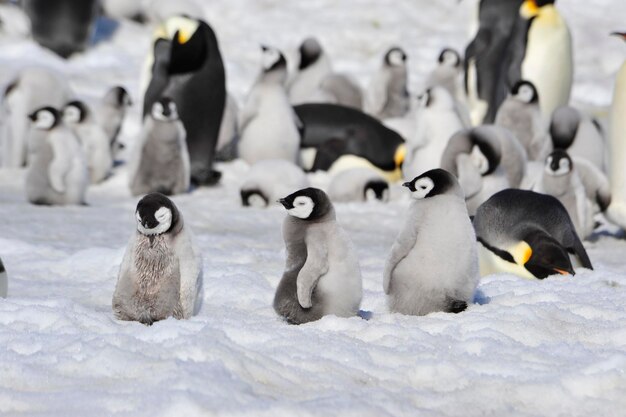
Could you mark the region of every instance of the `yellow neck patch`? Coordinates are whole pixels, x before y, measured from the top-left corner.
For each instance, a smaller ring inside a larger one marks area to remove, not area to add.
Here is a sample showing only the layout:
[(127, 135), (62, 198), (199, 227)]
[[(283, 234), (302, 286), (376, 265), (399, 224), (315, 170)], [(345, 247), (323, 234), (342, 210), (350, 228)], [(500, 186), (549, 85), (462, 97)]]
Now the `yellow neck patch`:
[(540, 10), (535, 0), (525, 0), (520, 9), (520, 15), (525, 18), (529, 19), (538, 15)]
[(531, 247), (524, 241), (522, 241), (517, 244), (511, 247), (508, 251), (513, 257), (516, 263), (521, 266), (525, 265), (531, 257), (533, 252)]
[(394, 156), (394, 161), (397, 168), (401, 167), (405, 159), (406, 155), (406, 146), (407, 145), (403, 144), (396, 149)]

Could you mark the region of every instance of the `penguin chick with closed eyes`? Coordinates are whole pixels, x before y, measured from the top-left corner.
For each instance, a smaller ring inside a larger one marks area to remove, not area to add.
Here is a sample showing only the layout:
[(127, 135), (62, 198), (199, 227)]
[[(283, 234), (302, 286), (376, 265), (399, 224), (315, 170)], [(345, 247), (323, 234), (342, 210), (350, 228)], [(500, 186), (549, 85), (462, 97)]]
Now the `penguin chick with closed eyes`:
[(290, 324), (300, 324), (317, 320), (324, 316), (333, 314), (342, 317), (355, 316), (358, 312), (362, 296), (362, 284), (360, 268), (356, 252), (351, 242), (336, 220), (334, 208), (326, 193), (316, 188), (305, 188), (279, 200), (288, 212), (283, 224), (283, 237), (285, 242), (287, 255), (285, 270), (276, 292), (273, 305), (276, 312)]
[(441, 169), (435, 169), (426, 172), (403, 185), (411, 191), (412, 202), (409, 207), (406, 221), (392, 248), (385, 265), (383, 280), (383, 288), (387, 296), (388, 304), (391, 311), (409, 315), (424, 315), (438, 311), (457, 313), (466, 309), (468, 304), (472, 302), (479, 279), (478, 262), (475, 234), (466, 208), (463, 191), (453, 174)]

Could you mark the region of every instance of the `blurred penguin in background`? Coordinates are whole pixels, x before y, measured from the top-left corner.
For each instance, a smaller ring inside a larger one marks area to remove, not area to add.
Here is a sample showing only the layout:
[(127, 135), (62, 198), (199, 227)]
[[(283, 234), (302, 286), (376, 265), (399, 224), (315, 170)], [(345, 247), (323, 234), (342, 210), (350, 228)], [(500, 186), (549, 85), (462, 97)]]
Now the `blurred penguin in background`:
[(24, 10), (31, 20), (31, 28), (33, 37), (36, 42), (52, 51), (63, 58), (68, 58), (74, 53), (83, 51), (87, 48), (95, 27), (95, 22), (98, 13), (99, 1), (95, 0), (23, 0), (23, 6)]
[(375, 75), (367, 92), (364, 110), (368, 113), (379, 119), (383, 119), (403, 116), (410, 110), (410, 99), (408, 91), (408, 83), (407, 56), (403, 49), (396, 47), (392, 47), (385, 54), (382, 66)]
[(111, 149), (113, 157), (124, 147), (119, 141), (119, 137), (123, 122), (128, 109), (132, 105), (132, 101), (126, 89), (120, 86), (115, 86), (108, 90), (102, 99), (96, 106), (94, 110), (94, 116), (103, 129), (109, 139)]
[(297, 73), (289, 83), (289, 99), (293, 105), (315, 102), (326, 102), (339, 104), (360, 109), (362, 105), (362, 93), (360, 87), (347, 76), (333, 72), (330, 60), (317, 39), (310, 37), (303, 41), (298, 50), (300, 59)]
[(193, 185), (215, 185), (222, 175), (213, 169), (216, 146), (226, 103), (225, 74), (223, 62), (215, 33), (207, 23), (201, 20), (180, 16), (168, 18), (165, 24), (157, 29), (158, 38), (154, 44), (154, 54), (148, 58), (148, 62), (152, 62), (152, 75), (145, 93), (143, 111), (144, 117), (151, 111), (154, 102), (165, 96), (171, 98), (176, 104), (180, 118), (187, 133), (186, 139), (190, 157), (191, 169), (191, 181)]
[(465, 71), (465, 85), (472, 122), (475, 125), (493, 122), (500, 105), (505, 98), (508, 90), (506, 78), (507, 68), (506, 61), (509, 45), (515, 24), (519, 17), (519, 10), (523, 0), (481, 0), (479, 7), (479, 26), (476, 35), (466, 48), (464, 65)]

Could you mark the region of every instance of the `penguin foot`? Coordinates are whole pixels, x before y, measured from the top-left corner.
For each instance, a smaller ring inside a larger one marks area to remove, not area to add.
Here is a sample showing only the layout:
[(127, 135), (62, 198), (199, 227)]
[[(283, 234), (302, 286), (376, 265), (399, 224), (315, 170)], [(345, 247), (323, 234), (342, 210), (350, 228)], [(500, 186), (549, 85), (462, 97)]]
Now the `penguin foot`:
[(201, 171), (197, 171), (194, 173), (192, 173), (191, 180), (192, 185), (197, 186), (212, 186), (217, 184), (221, 178), (222, 174), (221, 172), (214, 170), (203, 170)]
[(456, 300), (449, 298), (447, 300), (448, 306), (447, 304), (446, 312), (451, 313), (457, 314), (466, 310), (467, 308), (467, 302), (460, 300)]

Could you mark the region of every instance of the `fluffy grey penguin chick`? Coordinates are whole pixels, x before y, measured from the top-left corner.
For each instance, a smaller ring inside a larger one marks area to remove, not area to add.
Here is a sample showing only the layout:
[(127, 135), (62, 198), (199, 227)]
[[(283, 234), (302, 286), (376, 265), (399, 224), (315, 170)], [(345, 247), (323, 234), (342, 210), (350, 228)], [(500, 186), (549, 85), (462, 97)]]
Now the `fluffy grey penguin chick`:
[(247, 175), (240, 189), (240, 194), (243, 207), (244, 206), (265, 207), (278, 202), (278, 199), (292, 192), (309, 186), (309, 182), (306, 175), (302, 169), (291, 162), (279, 159), (273, 159), (269, 160), (261, 160), (253, 165)]
[(39, 133), (38, 140), (27, 171), (25, 188), (28, 201), (34, 204), (50, 205), (85, 204), (85, 195), (89, 180), (87, 164), (83, 150), (78, 140), (72, 131), (63, 124), (61, 114), (57, 109), (50, 107), (43, 107), (31, 114), (32, 128)]
[(298, 191), (280, 200), (281, 204), (287, 209), (288, 215), (283, 224), (283, 236), (286, 246), (287, 258), (284, 272), (276, 292), (273, 305), (276, 312), (291, 324), (300, 324), (317, 320), (326, 315), (333, 314), (342, 317), (350, 317), (357, 314), (362, 296), (362, 285), (360, 269), (355, 250), (351, 242), (341, 227), (337, 224), (334, 209), (327, 195), (321, 190), (314, 188), (308, 188)]
[(468, 303), (472, 302), (479, 279), (478, 261), (475, 234), (466, 208), (463, 191), (453, 175), (442, 169), (433, 169), (402, 185), (410, 189), (413, 200), (408, 211), (408, 216), (404, 226), (393, 245), (385, 266), (383, 280), (383, 288), (388, 297), (388, 304), (391, 311), (411, 315), (425, 315), (432, 312), (440, 311), (457, 313), (466, 309)]
[(129, 165), (129, 185), (133, 195), (139, 195), (151, 192), (160, 192), (167, 195), (185, 193), (190, 187), (190, 167), (189, 156), (186, 143), (186, 133), (182, 123), (178, 116), (177, 109), (175, 102), (168, 98), (162, 98), (154, 103), (151, 114), (144, 119), (144, 126), (141, 134), (136, 143)]
[(184, 225), (182, 216), (173, 202), (162, 194), (155, 193), (144, 196), (139, 202), (135, 213), (137, 224), (136, 230), (129, 242), (122, 262), (112, 302), (115, 317), (121, 320), (137, 321), (149, 325), (156, 321), (172, 316), (178, 319), (189, 319), (200, 307), (202, 283), (202, 260), (199, 252), (194, 243), (191, 231)]
[(375, 117), (382, 119), (404, 116), (410, 110), (410, 100), (408, 89), (407, 55), (400, 47), (392, 47), (387, 52), (384, 58), (382, 67), (374, 77), (370, 85), (365, 102), (365, 111)]
[(332, 179), (328, 189), (328, 194), (331, 200), (335, 202), (362, 202), (378, 200), (383, 201), (388, 201), (389, 197), (389, 184), (382, 176), (372, 169), (366, 168), (354, 168), (339, 172)]
[(132, 101), (126, 89), (121, 86), (115, 86), (108, 90), (98, 105), (94, 108), (94, 116), (105, 132), (110, 142), (112, 154), (115, 156), (124, 146), (119, 141), (119, 136), (126, 113), (129, 107), (132, 106)]

